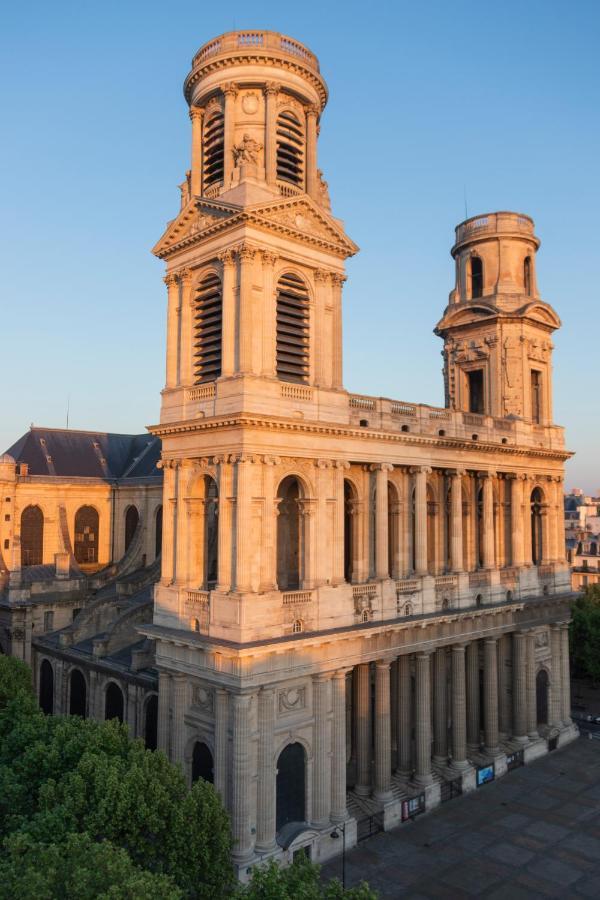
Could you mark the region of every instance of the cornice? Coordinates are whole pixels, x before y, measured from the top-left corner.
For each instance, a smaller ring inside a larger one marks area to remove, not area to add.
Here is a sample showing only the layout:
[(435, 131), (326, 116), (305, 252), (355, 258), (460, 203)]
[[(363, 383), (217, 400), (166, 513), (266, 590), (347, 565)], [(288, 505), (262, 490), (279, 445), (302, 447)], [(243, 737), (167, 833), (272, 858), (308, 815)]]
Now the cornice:
[(413, 433), (377, 431), (340, 425), (314, 423), (292, 419), (240, 414), (236, 416), (207, 418), (199, 420), (183, 421), (148, 426), (148, 432), (161, 438), (177, 434), (194, 433), (218, 429), (243, 428), (257, 428), (269, 430), (354, 438), (364, 441), (376, 442), (383, 441), (396, 444), (453, 449), (479, 453), (499, 453), (505, 456), (530, 457), (555, 460), (564, 462), (573, 456), (573, 452), (521, 446), (517, 447), (481, 441), (474, 445), (472, 441), (460, 438), (425, 436), (420, 436)]

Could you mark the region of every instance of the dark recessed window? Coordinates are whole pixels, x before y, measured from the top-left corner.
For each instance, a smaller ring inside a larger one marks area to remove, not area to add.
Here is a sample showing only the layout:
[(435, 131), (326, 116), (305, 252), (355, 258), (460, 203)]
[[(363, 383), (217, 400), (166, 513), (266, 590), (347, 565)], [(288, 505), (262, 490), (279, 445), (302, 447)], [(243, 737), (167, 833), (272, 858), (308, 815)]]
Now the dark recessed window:
[(307, 382), (309, 375), (309, 295), (305, 282), (298, 276), (292, 273), (285, 273), (279, 280), (277, 287), (276, 316), (276, 360), (277, 374), (280, 379), (291, 382)]
[(298, 187), (302, 187), (304, 176), (304, 132), (300, 122), (293, 112), (284, 111), (278, 116), (276, 134), (276, 162), (277, 178), (290, 183)]
[(194, 371), (196, 384), (213, 381), (221, 375), (222, 307), (222, 290), (221, 281), (218, 275), (210, 272), (199, 284), (196, 291), (195, 308), (194, 339)]
[(483, 369), (479, 369), (467, 372), (468, 386), (468, 404), (469, 412), (477, 414), (484, 414), (484, 376)]
[(219, 110), (211, 115), (207, 120), (204, 129), (203, 151), (204, 155), (204, 187), (215, 183), (223, 182), (224, 172), (224, 114)]
[(481, 258), (476, 256), (470, 258), (471, 276), (471, 298), (480, 298), (483, 294), (483, 264)]

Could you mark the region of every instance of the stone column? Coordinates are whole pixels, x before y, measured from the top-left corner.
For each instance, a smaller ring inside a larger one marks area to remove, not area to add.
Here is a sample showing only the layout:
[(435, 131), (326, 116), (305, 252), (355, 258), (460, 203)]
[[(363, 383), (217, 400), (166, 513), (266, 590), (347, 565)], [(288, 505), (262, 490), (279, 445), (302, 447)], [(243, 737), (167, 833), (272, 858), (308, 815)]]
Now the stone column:
[(523, 530), (523, 513), (522, 511), (523, 499), (522, 479), (516, 475), (511, 478), (511, 526), (512, 542), (511, 551), (512, 565), (515, 567), (522, 567), (524, 563)]
[(345, 578), (344, 566), (345, 558), (345, 508), (344, 479), (345, 471), (350, 468), (350, 464), (339, 459), (334, 465), (333, 477), (334, 481), (334, 526), (333, 549), (333, 584), (340, 584), (344, 582)]
[(570, 674), (569, 641), (568, 623), (561, 623), (561, 672), (562, 676), (561, 680), (562, 712), (562, 717), (564, 725), (568, 727), (572, 724), (571, 713), (571, 697)]
[(306, 110), (306, 192), (312, 199), (318, 202), (317, 155), (317, 122), (318, 108), (314, 105), (309, 105)]
[(314, 742), (313, 796), (312, 813), (313, 823), (318, 827), (323, 827), (329, 822), (331, 803), (331, 773), (330, 730), (328, 717), (329, 707), (329, 697), (331, 676), (320, 674), (313, 677)]
[(247, 244), (242, 244), (237, 250), (239, 261), (239, 369), (241, 373), (253, 373), (253, 337), (255, 325), (253, 313), (253, 278), (254, 262), (256, 251)]
[(265, 174), (266, 180), (269, 185), (274, 186), (276, 182), (276, 119), (277, 99), (280, 88), (280, 84), (273, 82), (266, 82), (265, 87), (265, 118), (266, 122), (265, 131), (265, 148), (264, 152), (265, 162)]
[(426, 575), (428, 571), (427, 534), (427, 475), (432, 471), (427, 466), (413, 469), (415, 477), (415, 571), (416, 575)]
[(566, 557), (565, 527), (564, 504), (564, 484), (563, 479), (558, 476), (556, 478), (556, 488), (558, 500), (558, 505), (556, 525), (556, 557), (559, 562), (564, 562)]
[(466, 740), (466, 695), (465, 672), (465, 645), (452, 645), (452, 768), (462, 770), (468, 767)]
[(253, 839), (251, 833), (251, 803), (250, 794), (252, 781), (249, 776), (250, 766), (250, 709), (252, 696), (247, 694), (233, 694), (232, 699), (232, 717), (233, 739), (232, 765), (230, 786), (231, 792), (231, 827), (234, 844), (233, 857), (239, 864), (252, 857)]
[(188, 268), (180, 270), (180, 283), (181, 287), (180, 304), (179, 349), (178, 355), (179, 363), (178, 384), (188, 387), (192, 385), (194, 379), (193, 356), (194, 345), (193, 334), (194, 329), (193, 314), (192, 272)]
[(355, 699), (357, 771), (355, 790), (359, 796), (369, 796), (371, 792), (371, 706), (370, 683), (370, 666), (367, 662), (356, 666), (356, 695)]
[(532, 556), (533, 552), (532, 541), (531, 514), (531, 504), (530, 499), (532, 487), (532, 483), (530, 478), (525, 476), (523, 480), (522, 521), (523, 519), (523, 545), (524, 565), (531, 566), (533, 561)]
[(502, 635), (498, 640), (497, 658), (498, 680), (498, 695), (499, 699), (498, 712), (498, 719), (499, 735), (505, 739), (512, 733), (511, 712), (511, 705), (510, 700), (507, 668), (508, 652), (508, 643), (509, 639), (507, 635)]
[(276, 303), (276, 287), (274, 283), (274, 267), (279, 257), (271, 251), (263, 250), (262, 255), (263, 291), (263, 309), (262, 313), (264, 329), (262, 339), (262, 376), (272, 378), (276, 377), (276, 324), (277, 320)]
[(550, 696), (549, 723), (553, 728), (560, 728), (562, 724), (562, 680), (561, 657), (561, 647), (562, 641), (560, 625), (555, 624), (550, 627), (551, 671), (552, 676)]
[(237, 94), (237, 85), (230, 82), (223, 85), (222, 89), (225, 98), (224, 107), (224, 188), (227, 190), (230, 186), (234, 163), (233, 155), (234, 139), (234, 110), (235, 98)]
[(161, 582), (165, 585), (172, 584), (174, 571), (174, 526), (176, 506), (176, 468), (173, 460), (162, 460), (163, 474), (163, 529), (161, 571)]
[(192, 128), (191, 165), (191, 193), (192, 197), (200, 196), (202, 192), (202, 123), (204, 110), (198, 107), (191, 106), (189, 112)]
[(261, 853), (273, 850), (276, 846), (276, 788), (274, 755), (275, 693), (272, 687), (263, 687), (258, 694), (258, 729), (259, 733), (258, 754), (257, 818), (256, 850)]
[(339, 670), (334, 675), (332, 681), (332, 704), (333, 710), (332, 733), (332, 761), (331, 822), (344, 822), (348, 815), (346, 805), (346, 670)]
[(407, 578), (412, 570), (411, 551), (411, 512), (412, 508), (411, 491), (411, 478), (408, 471), (403, 470), (401, 475), (402, 491), (401, 527), (400, 531), (401, 553), (400, 578)]
[(527, 743), (528, 739), (527, 734), (527, 678), (526, 674), (527, 664), (527, 637), (525, 633), (513, 633), (513, 656), (512, 663), (513, 685), (513, 738), (523, 743)]
[(484, 640), (484, 738), (486, 752), (493, 757), (499, 754), (498, 715), (498, 692), (497, 643), (495, 637)]
[(218, 592), (227, 593), (231, 588), (232, 548), (232, 538), (233, 534), (232, 519), (233, 472), (232, 466), (227, 456), (220, 459), (218, 476), (219, 480), (218, 486), (219, 494), (219, 512), (217, 525), (218, 531), (218, 582), (216, 588)]
[(537, 728), (537, 707), (536, 674), (535, 641), (535, 636), (532, 632), (526, 634), (527, 642), (526, 688), (527, 696), (527, 730), (529, 738), (533, 740), (537, 739), (539, 736)]
[(397, 696), (398, 700), (397, 720), (398, 742), (398, 753), (397, 770), (399, 774), (409, 776), (412, 770), (411, 747), (411, 688), (410, 655), (403, 655), (398, 658), (397, 674), (398, 680)]
[(229, 729), (229, 695), (227, 690), (218, 687), (215, 691), (215, 735), (214, 784), (215, 788), (220, 795), (223, 803), (227, 807), (227, 787), (229, 779), (228, 739)]
[(495, 567), (494, 523), (493, 473), (485, 473), (483, 479), (483, 557), (483, 567), (487, 569), (491, 569)]
[(333, 309), (333, 336), (332, 385), (333, 389), (343, 389), (343, 362), (342, 339), (342, 287), (346, 277), (336, 273), (331, 275), (331, 293)]
[(466, 647), (466, 676), (467, 698), (467, 741), (469, 750), (478, 751), (480, 747), (480, 702), (479, 659), (479, 641), (471, 641)]
[(447, 765), (448, 756), (447, 727), (448, 723), (447, 706), (447, 668), (446, 647), (436, 649), (434, 656), (434, 748), (433, 753), (435, 762), (440, 765)]
[(451, 473), (451, 568), (454, 573), (459, 573), (463, 571), (463, 538), (462, 515), (462, 477), (464, 471), (458, 470)]
[(188, 493), (188, 485), (191, 468), (191, 463), (187, 460), (180, 460), (178, 468), (177, 485), (175, 548), (174, 581), (178, 584), (185, 584), (189, 562), (187, 546), (188, 506), (186, 502)]
[(375, 493), (376, 511), (375, 559), (376, 565), (376, 578), (381, 579), (389, 578), (388, 525), (388, 473), (394, 467), (385, 463), (376, 466), (376, 489)]
[(171, 722), (170, 716), (171, 708), (171, 677), (169, 673), (159, 671), (159, 678), (158, 710), (157, 733), (157, 747), (165, 753), (168, 758), (170, 758), (170, 744)]
[(184, 718), (187, 705), (187, 680), (185, 675), (178, 674), (172, 677), (172, 703), (173, 709), (171, 759), (174, 764), (179, 764), (184, 770), (185, 764), (185, 758), (184, 760), (186, 731), (184, 724)]
[(430, 672), (430, 653), (423, 652), (416, 655), (416, 686), (415, 709), (416, 762), (414, 779), (416, 783), (424, 785), (430, 784), (433, 780), (431, 769), (431, 695)]
[(319, 343), (312, 347), (314, 382), (315, 386), (323, 388), (331, 386), (331, 379), (326, 376), (331, 364), (331, 357), (325, 335), (325, 308), (329, 296), (330, 274), (327, 270), (315, 269), (313, 274), (315, 287), (314, 318), (314, 334), (318, 337)]
[(376, 676), (375, 715), (375, 798), (384, 803), (390, 801), (393, 797), (391, 789), (391, 753), (390, 662), (386, 660), (377, 660), (375, 667)]
[(167, 321), (166, 379), (166, 389), (172, 389), (177, 386), (179, 331), (179, 317), (180, 295), (179, 278), (173, 274), (169, 274), (164, 278), (164, 282), (167, 286), (168, 292)]
[(275, 498), (275, 474), (277, 463), (276, 458), (265, 456), (263, 460), (262, 472), (263, 478), (264, 502), (263, 512), (264, 518), (261, 552), (261, 576), (260, 591), (264, 593), (277, 589), (276, 578), (276, 547), (277, 509), (280, 501)]
[(237, 462), (236, 519), (236, 589), (239, 593), (251, 591), (250, 577), (251, 571), (251, 548), (253, 544), (253, 537), (251, 533), (251, 499), (252, 477), (252, 461), (246, 457), (240, 457)]
[(235, 286), (235, 264), (232, 250), (225, 250), (218, 255), (222, 268), (222, 311), (221, 342), (221, 376), (230, 377), (235, 371), (235, 353), (236, 335), (235, 331), (236, 309)]

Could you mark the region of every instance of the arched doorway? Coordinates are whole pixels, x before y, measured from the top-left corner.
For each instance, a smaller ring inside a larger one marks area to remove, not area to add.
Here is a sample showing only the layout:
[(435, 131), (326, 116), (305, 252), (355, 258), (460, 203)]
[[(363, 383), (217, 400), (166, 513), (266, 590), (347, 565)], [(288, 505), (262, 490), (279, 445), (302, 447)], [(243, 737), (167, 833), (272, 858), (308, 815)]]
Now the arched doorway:
[(158, 696), (154, 694), (149, 697), (146, 704), (145, 715), (144, 737), (146, 748), (150, 750), (157, 750), (157, 732), (158, 710)]
[(354, 576), (354, 549), (355, 545), (354, 532), (354, 522), (355, 518), (354, 514), (356, 499), (356, 493), (352, 484), (348, 481), (344, 479), (344, 578), (347, 583), (351, 583)]
[(548, 675), (545, 669), (540, 669), (537, 674), (536, 679), (536, 698), (537, 724), (548, 724), (548, 694), (549, 682)]
[(541, 565), (543, 554), (543, 537), (542, 514), (543, 496), (540, 488), (536, 488), (532, 491), (531, 498), (531, 533), (532, 555), (532, 561), (534, 565)]
[(69, 712), (71, 715), (75, 715), (86, 718), (87, 694), (87, 686), (83, 675), (80, 670), (75, 669), (71, 672), (70, 679), (70, 689)]
[(110, 682), (106, 689), (105, 700), (105, 720), (116, 718), (122, 723), (124, 716), (124, 700), (122, 691), (115, 682)]
[(40, 669), (39, 698), (40, 706), (43, 712), (48, 715), (53, 715), (54, 697), (54, 675), (52, 667), (48, 660), (43, 660)]
[(205, 569), (204, 586), (208, 591), (215, 588), (218, 578), (218, 488), (214, 479), (209, 476), (205, 476), (205, 488), (204, 492), (205, 498), (205, 531), (204, 535), (205, 545), (204, 549)]
[(289, 822), (304, 822), (306, 818), (305, 798), (306, 768), (306, 760), (304, 747), (298, 741), (286, 746), (279, 756), (277, 763), (276, 794), (276, 827), (278, 831)]
[(214, 766), (212, 754), (207, 745), (203, 742), (196, 742), (194, 745), (192, 759), (192, 782), (196, 781), (200, 778), (212, 784), (214, 783)]
[(42, 511), (39, 506), (34, 505), (25, 507), (21, 515), (21, 563), (22, 567), (42, 564), (43, 560), (43, 535), (44, 519)]
[(139, 513), (137, 507), (132, 505), (127, 508), (125, 518), (125, 539), (124, 550), (127, 551), (133, 539), (139, 523)]
[(277, 496), (280, 501), (277, 525), (277, 582), (279, 590), (294, 590), (300, 587), (301, 572), (302, 540), (300, 510), (299, 501), (301, 497), (300, 485), (297, 478), (290, 476), (283, 480), (278, 489)]
[(99, 515), (96, 509), (90, 506), (82, 506), (77, 512), (75, 516), (75, 530), (74, 553), (76, 561), (83, 564), (94, 564), (98, 562)]
[(163, 514), (163, 507), (159, 506), (156, 512), (155, 521), (155, 558), (161, 554), (162, 548), (162, 536)]

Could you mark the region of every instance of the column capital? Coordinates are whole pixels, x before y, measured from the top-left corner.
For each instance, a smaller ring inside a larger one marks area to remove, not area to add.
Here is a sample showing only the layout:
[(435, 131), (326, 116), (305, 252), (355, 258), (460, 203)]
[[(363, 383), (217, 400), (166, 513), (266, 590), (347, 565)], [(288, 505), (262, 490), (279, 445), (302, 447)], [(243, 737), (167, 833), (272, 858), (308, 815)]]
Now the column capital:
[(193, 272), (189, 267), (185, 267), (177, 271), (177, 275), (181, 281), (182, 285), (187, 286), (191, 283)]
[(315, 467), (319, 469), (329, 469), (333, 467), (333, 461), (326, 459), (320, 458), (314, 461)]
[(446, 476), (454, 478), (461, 478), (466, 476), (466, 469), (455, 468), (457, 469), (447, 469), (443, 472)]
[(227, 249), (216, 254), (218, 259), (224, 267), (229, 266), (234, 264), (234, 254), (231, 249)]
[(458, 654), (464, 654), (466, 650), (466, 643), (458, 643), (456, 644), (452, 644), (451, 648), (452, 652), (454, 652)]
[(233, 248), (234, 252), (238, 257), (242, 261), (249, 261), (254, 259), (256, 254), (256, 248), (246, 243), (242, 243)]
[(266, 81), (264, 89), (266, 95), (277, 95), (280, 91), (282, 86), (280, 82), (272, 81)]
[(433, 469), (429, 466), (413, 466), (408, 468), (411, 474), (423, 474), (428, 475), (432, 473)]
[(168, 288), (178, 283), (179, 279), (178, 274), (173, 273), (169, 273), (164, 276), (163, 280), (165, 284)]
[(274, 266), (278, 260), (279, 256), (276, 252), (269, 250), (262, 250), (261, 253), (263, 262), (267, 265)]
[(316, 683), (326, 683), (332, 679), (332, 673), (328, 672), (319, 672), (312, 675), (312, 681)]
[(307, 117), (309, 116), (313, 116), (317, 118), (319, 114), (319, 107), (315, 104), (308, 104), (306, 107), (306, 113)]
[(330, 280), (332, 274), (330, 271), (323, 269), (314, 269), (314, 277), (316, 282), (324, 283)]
[(345, 275), (340, 274), (335, 272), (330, 274), (332, 285), (336, 286), (341, 288), (347, 279)]
[(189, 116), (191, 121), (197, 120), (202, 121), (203, 116), (205, 111), (203, 107), (191, 106), (189, 109)]
[(225, 97), (234, 97), (238, 94), (239, 86), (234, 82), (227, 82), (222, 85), (222, 91)]
[(375, 667), (378, 669), (389, 669), (392, 663), (392, 659), (382, 658), (378, 658), (380, 659), (375, 660)]
[(490, 480), (496, 477), (497, 473), (494, 471), (477, 471), (477, 475), (480, 480)]
[(394, 468), (393, 464), (389, 463), (374, 463), (370, 465), (370, 471), (374, 471), (391, 472)]
[(334, 462), (335, 468), (345, 470), (349, 470), (351, 466), (350, 467), (350, 463), (344, 460), (337, 460)]

